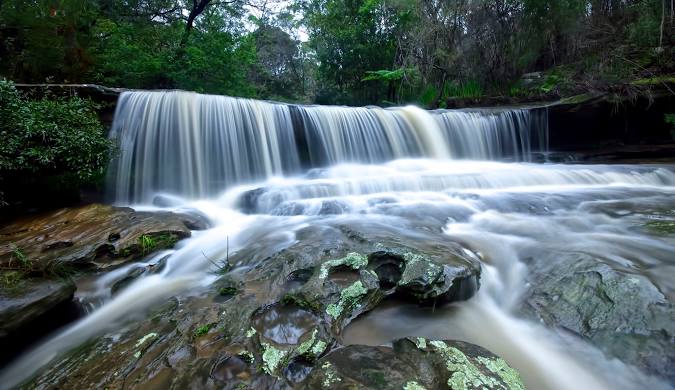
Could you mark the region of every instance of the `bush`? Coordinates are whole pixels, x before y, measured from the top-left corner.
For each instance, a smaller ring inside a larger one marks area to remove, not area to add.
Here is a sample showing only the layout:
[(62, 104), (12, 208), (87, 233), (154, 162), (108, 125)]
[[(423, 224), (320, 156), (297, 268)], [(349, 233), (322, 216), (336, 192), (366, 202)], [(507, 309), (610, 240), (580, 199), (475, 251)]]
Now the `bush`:
[(56, 199), (50, 198), (54, 191), (59, 193), (76, 194), (79, 187), (99, 182), (103, 176), (112, 151), (112, 142), (106, 138), (104, 128), (98, 119), (96, 112), (96, 105), (90, 101), (76, 97), (66, 98), (44, 98), (40, 100), (31, 100), (24, 98), (10, 81), (0, 79), (0, 173), (0, 202), (12, 204), (17, 203), (30, 203), (31, 197), (44, 198), (47, 203)]

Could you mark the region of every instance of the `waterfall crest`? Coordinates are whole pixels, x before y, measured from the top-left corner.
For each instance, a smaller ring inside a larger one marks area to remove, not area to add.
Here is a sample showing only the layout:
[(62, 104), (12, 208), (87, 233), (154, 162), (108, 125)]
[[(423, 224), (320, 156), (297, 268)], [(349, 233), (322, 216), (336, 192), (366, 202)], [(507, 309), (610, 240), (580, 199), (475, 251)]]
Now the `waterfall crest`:
[(111, 133), (119, 145), (119, 154), (110, 169), (115, 201), (124, 203), (148, 201), (155, 192), (166, 192), (194, 198), (213, 195), (230, 186), (278, 175), (297, 173), (304, 168), (326, 166), (344, 162), (375, 163), (401, 158), (471, 159), (490, 160), (507, 157), (526, 162), (532, 151), (545, 150), (547, 145), (547, 120), (545, 110), (514, 109), (497, 111), (468, 111), (446, 110), (428, 111), (411, 106), (386, 109), (375, 107), (301, 106), (178, 91), (135, 91), (123, 93), (119, 98)]

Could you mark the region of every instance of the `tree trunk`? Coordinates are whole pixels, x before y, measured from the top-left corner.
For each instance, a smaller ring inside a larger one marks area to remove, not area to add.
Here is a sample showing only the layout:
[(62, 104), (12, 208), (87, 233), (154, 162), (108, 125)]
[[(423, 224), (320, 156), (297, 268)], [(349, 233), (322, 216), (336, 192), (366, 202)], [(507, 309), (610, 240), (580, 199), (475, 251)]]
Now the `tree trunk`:
[(195, 19), (202, 13), (212, 0), (193, 0), (193, 4), (187, 20), (185, 31), (182, 38), (181, 42), (181, 46), (184, 46), (187, 42), (187, 40), (193, 28)]
[(664, 33), (665, 15), (666, 5), (665, 1), (667, 0), (662, 0), (662, 16), (660, 26), (660, 28), (659, 49), (663, 49), (663, 38)]

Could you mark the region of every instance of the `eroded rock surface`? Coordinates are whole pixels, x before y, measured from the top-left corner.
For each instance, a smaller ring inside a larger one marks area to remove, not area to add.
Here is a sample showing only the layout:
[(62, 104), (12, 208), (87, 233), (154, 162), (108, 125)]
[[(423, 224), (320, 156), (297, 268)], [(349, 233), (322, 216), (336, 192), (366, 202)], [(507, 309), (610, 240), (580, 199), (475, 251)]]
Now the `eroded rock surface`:
[(304, 384), (303, 388), (314, 389), (322, 388), (339, 389), (352, 389), (356, 388), (421, 390), (426, 389), (487, 389), (519, 390), (526, 389), (518, 372), (512, 368), (502, 359), (484, 349), (472, 344), (456, 341), (427, 340), (422, 338), (415, 339), (401, 339), (394, 342), (392, 347), (378, 347), (354, 345), (335, 350), (320, 359)]
[(604, 261), (581, 253), (569, 253), (548, 261), (535, 261), (531, 268), (530, 282), (531, 286), (525, 301), (524, 311), (543, 320), (546, 324), (570, 331), (586, 339), (610, 355), (642, 369), (646, 372), (675, 381), (675, 374), (672, 369), (675, 364), (675, 307), (650, 280), (641, 275), (624, 273), (613, 268)]
[[(190, 236), (190, 229), (205, 228), (205, 221), (199, 217), (163, 212), (138, 212), (131, 209), (95, 204), (83, 207), (64, 209), (37, 217), (17, 221), (0, 229), (0, 341), (4, 346), (0, 359), (8, 357), (46, 333), (64, 324), (65, 318), (73, 320), (71, 303), (76, 285), (70, 280), (79, 273), (101, 270), (172, 246), (180, 239)], [(131, 280), (137, 275), (131, 274), (127, 279)]]
[(0, 265), (5, 269), (16, 267), (26, 267), (26, 262), (30, 263), (29, 269), (35, 268), (37, 270), (62, 265), (74, 268), (104, 268), (115, 265), (127, 260), (140, 257), (157, 250), (173, 246), (177, 240), (190, 236), (190, 228), (204, 227), (203, 221), (195, 217), (165, 212), (139, 212), (132, 209), (98, 204), (83, 207), (64, 209), (38, 217), (17, 221), (0, 229)]
[(59, 305), (71, 300), (75, 291), (75, 285), (69, 281), (61, 280), (32, 280), (25, 283), (20, 294), (13, 293), (0, 290), (0, 339), (6, 337), (26, 324), (38, 318), (43, 314), (53, 309)]
[[(278, 251), (247, 248), (229, 257), (233, 271), (225, 274), (202, 295), (172, 300), (150, 311), (145, 320), (118, 331), (115, 336), (104, 336), (60, 358), (31, 382), (31, 386), (42, 388), (56, 386), (65, 388), (104, 387), (145, 388), (152, 386), (177, 389), (182, 388), (313, 388), (317, 370), (338, 351), (351, 351), (353, 347), (342, 347), (341, 332), (355, 317), (376, 307), (382, 300), (395, 295), (424, 304), (469, 298), (477, 289), (480, 270), (478, 258), (455, 243), (446, 240), (426, 241), (393, 235), (387, 230), (355, 230), (346, 226), (336, 225), (318, 228), (310, 227), (299, 231), (295, 242)], [(416, 367), (402, 361), (396, 366), (390, 366), (386, 374), (400, 369), (399, 377), (409, 380)], [(451, 373), (444, 369), (418, 383), (447, 382)], [(446, 352), (433, 350), (423, 351), (412, 344), (425, 361)], [(390, 347), (384, 355), (399, 356)], [(372, 363), (383, 365), (394, 362), (381, 361)]]

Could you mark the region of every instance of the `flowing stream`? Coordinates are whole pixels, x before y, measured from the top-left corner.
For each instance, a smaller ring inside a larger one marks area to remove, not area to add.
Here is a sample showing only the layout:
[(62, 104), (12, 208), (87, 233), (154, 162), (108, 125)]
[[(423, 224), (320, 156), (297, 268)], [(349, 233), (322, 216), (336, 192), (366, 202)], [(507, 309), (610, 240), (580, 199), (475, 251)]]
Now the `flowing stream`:
[[(17, 360), (0, 373), (1, 388), (23, 381), (56, 357), (86, 341), (125, 324), (152, 304), (176, 294), (189, 294), (215, 281), (210, 260), (262, 243), (270, 253), (292, 245), (300, 228), (338, 223), (359, 225), (365, 229), (394, 229), (399, 235), (425, 238), (429, 232), (443, 232), (449, 240), (460, 242), (481, 256), (484, 264), (479, 292), (467, 301), (432, 309), (391, 301), (353, 322), (345, 331), (344, 343), (379, 345), (404, 336), (465, 340), (482, 346), (501, 356), (520, 371), (529, 389), (629, 389), (639, 387), (667, 389), (670, 385), (606, 355), (592, 344), (524, 317), (519, 308), (528, 289), (531, 258), (554, 262), (558, 253), (579, 252), (597, 257), (614, 269), (649, 279), (668, 298), (673, 297), (675, 241), (669, 236), (652, 235), (640, 228), (646, 214), (655, 210), (675, 209), (675, 169), (667, 165), (564, 165), (529, 163), (531, 152), (547, 150), (546, 110), (456, 111), (427, 112), (411, 106), (394, 109), (297, 106), (179, 92), (134, 92), (121, 95), (111, 135), (120, 141), (120, 155), (111, 170), (111, 190), (117, 203), (148, 209), (197, 210), (212, 219), (213, 228), (195, 233), (176, 247), (145, 261), (169, 256), (163, 272), (141, 278), (110, 299), (110, 287), (123, 271), (111, 271), (77, 294), (97, 303), (91, 313)], [(234, 272), (248, 272), (263, 256), (236, 263)]]

